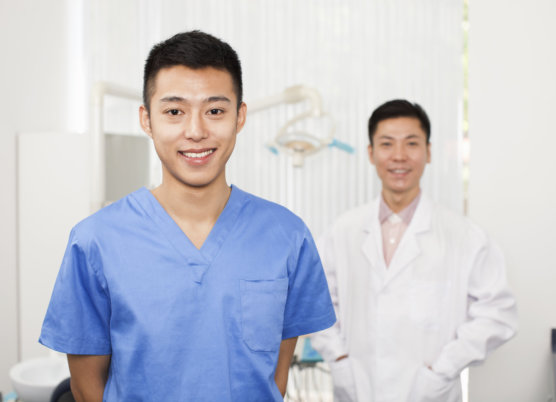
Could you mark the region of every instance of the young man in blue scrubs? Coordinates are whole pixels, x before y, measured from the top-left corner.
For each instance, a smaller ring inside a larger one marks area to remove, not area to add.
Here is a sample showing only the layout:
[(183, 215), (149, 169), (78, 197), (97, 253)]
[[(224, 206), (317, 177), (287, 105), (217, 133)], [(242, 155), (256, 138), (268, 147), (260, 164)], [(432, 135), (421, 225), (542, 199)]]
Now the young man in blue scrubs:
[(241, 67), (236, 53), (229, 45), (208, 34), (193, 31), (179, 34), (153, 47), (146, 62), (140, 121), (145, 132), (152, 138), (163, 167), (163, 183), (153, 190), (141, 189), (97, 212), (73, 228), (41, 333), (40, 342), (48, 347), (68, 354), (73, 392), (78, 401), (280, 401), (285, 393), (289, 365), (298, 336), (331, 327), (335, 317), (322, 267), (310, 233), (301, 220), (283, 207), (253, 196), (226, 182), (225, 168), (246, 117), (246, 105), (242, 101)]

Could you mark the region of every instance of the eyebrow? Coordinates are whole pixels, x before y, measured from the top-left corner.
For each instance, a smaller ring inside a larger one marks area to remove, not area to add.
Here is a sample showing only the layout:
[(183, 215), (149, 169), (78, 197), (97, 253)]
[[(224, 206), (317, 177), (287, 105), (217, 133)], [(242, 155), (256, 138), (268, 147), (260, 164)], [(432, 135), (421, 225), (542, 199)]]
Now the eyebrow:
[[(394, 140), (394, 137), (387, 134), (383, 134), (385, 135), (380, 135), (376, 138), (378, 139), (381, 139)], [(419, 138), (419, 134), (410, 134), (405, 137), (401, 139), (404, 140), (417, 138)]]
[(410, 139), (419, 138), (419, 135), (417, 134), (411, 134), (407, 136), (406, 135), (405, 139)]
[[(170, 102), (189, 103), (188, 99), (178, 96), (168, 96), (160, 99), (160, 102), (168, 103)], [(212, 96), (203, 100), (203, 103), (224, 102), (231, 103), (231, 100), (225, 96)]]

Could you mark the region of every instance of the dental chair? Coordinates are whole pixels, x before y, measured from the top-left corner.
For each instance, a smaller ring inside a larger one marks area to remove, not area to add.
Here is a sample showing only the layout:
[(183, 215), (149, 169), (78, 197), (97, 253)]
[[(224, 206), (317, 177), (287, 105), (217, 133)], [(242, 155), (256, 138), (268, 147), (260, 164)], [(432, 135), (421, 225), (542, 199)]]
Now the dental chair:
[(76, 402), (72, 394), (70, 386), (70, 378), (67, 378), (60, 383), (54, 390), (51, 397), (50, 402)]

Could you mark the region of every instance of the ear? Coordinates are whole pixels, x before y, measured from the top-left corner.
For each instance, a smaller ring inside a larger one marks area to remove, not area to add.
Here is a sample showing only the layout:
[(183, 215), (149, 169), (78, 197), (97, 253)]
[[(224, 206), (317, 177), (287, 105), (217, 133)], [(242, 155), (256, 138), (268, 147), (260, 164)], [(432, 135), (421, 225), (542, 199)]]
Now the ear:
[(152, 138), (152, 133), (150, 119), (149, 113), (143, 104), (139, 108), (139, 117), (141, 126), (143, 130), (148, 136)]
[(240, 132), (242, 129), (245, 123), (246, 119), (247, 108), (246, 103), (242, 102), (239, 107), (238, 112), (236, 127), (236, 134)]
[(370, 144), (369, 143), (367, 150), (368, 150), (368, 154), (370, 162), (374, 165), (373, 150), (373, 146)]
[(431, 145), (429, 142), (427, 145), (427, 163), (430, 163), (431, 161)]

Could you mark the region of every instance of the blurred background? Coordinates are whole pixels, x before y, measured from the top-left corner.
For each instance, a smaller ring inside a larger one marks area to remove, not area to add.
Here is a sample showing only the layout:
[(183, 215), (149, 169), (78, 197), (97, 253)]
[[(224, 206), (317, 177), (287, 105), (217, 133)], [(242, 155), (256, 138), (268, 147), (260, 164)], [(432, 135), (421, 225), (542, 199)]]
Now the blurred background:
[[(308, 108), (308, 100), (290, 104), (280, 102), (250, 113), (229, 164), (228, 181), (243, 189), (287, 206), (304, 219), (316, 238), (342, 211), (372, 199), (381, 189), (367, 158), (367, 120), (374, 107), (392, 98), (406, 98), (422, 105), (432, 120), (432, 163), (427, 168), (423, 187), (434, 199), (467, 214), (501, 244), (507, 258), (510, 282), (518, 298), (521, 328), (518, 337), (500, 349), (482, 366), (469, 370), (469, 401), (554, 401), (554, 373), (549, 330), (556, 325), (556, 211), (555, 157), (556, 129), (551, 117), (556, 109), (555, 1), (551, 0), (419, 0), (291, 0), (275, 1), (237, 0), (80, 0), (16, 1), (0, 0), (0, 40), (2, 52), (0, 67), (0, 177), (3, 183), (0, 203), (0, 391), (6, 394), (12, 389), (7, 372), (16, 362), (49, 354), (36, 341), (71, 226), (94, 210), (94, 157), (90, 134), (102, 124), (106, 165), (102, 167), (104, 202), (119, 196), (109, 187), (127, 179), (111, 173), (121, 161), (137, 162), (130, 148), (146, 162), (137, 185), (155, 186), (160, 174), (145, 135), (140, 132), (137, 113), (144, 61), (152, 45), (178, 32), (200, 28), (226, 41), (238, 52), (243, 66), (245, 103), (258, 105), (298, 84), (318, 92), (327, 123), (303, 122), (299, 126), (320, 138), (330, 136), (354, 149), (353, 153), (333, 146), (307, 156), (300, 167), (284, 152), (273, 153), (267, 148), (283, 125)], [(97, 88), (100, 81), (122, 90), (106, 94), (99, 109)]]

